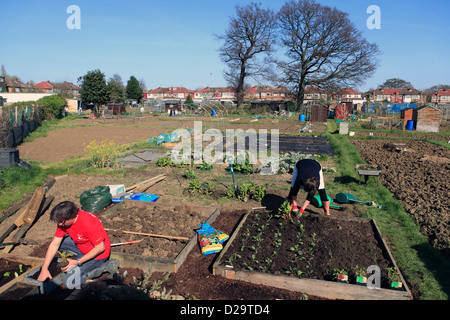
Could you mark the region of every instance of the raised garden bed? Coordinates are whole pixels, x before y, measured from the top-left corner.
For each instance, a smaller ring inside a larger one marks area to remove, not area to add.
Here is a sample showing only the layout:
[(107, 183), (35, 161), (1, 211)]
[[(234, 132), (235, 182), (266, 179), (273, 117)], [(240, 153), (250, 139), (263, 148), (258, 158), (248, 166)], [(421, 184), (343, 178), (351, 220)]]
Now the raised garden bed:
[[(141, 242), (132, 244), (112, 247), (111, 258), (117, 259), (121, 267), (138, 267), (144, 270), (167, 272), (176, 272), (184, 261), (189, 252), (197, 245), (197, 230), (200, 224), (207, 222), (211, 224), (220, 213), (219, 209), (211, 207), (205, 207), (181, 205), (174, 205), (127, 200), (119, 203), (102, 213), (99, 217), (110, 238), (111, 243), (121, 243), (126, 241), (141, 240)], [(152, 234), (168, 237), (148, 236), (144, 234)], [(185, 238), (185, 240), (180, 240), (176, 238)]]
[(0, 300), (22, 300), (31, 299), (36, 296), (40, 295), (39, 287), (35, 285), (25, 283), (21, 282), (17, 282), (0, 294)]
[(67, 263), (62, 262), (58, 262), (58, 257), (55, 257), (51, 262), (48, 269), (53, 279), (47, 279), (44, 281), (39, 281), (37, 280), (41, 271), (42, 264), (32, 269), (29, 274), (24, 277), (25, 283), (32, 285), (38, 286), (40, 295), (41, 294), (49, 295), (53, 291), (58, 288), (63, 284), (63, 280), (64, 274), (61, 270)]
[[(249, 211), (239, 224), (213, 266), (213, 273), (227, 278), (252, 282), (306, 293), (332, 299), (407, 299), (411, 297), (409, 290), (380, 234), (375, 222), (371, 219), (347, 217), (331, 217), (314, 214), (304, 214), (300, 219), (288, 220), (276, 218), (268, 211)], [(380, 269), (380, 289), (373, 289), (356, 284), (356, 269), (365, 269), (374, 265)], [(402, 288), (393, 290), (387, 280), (388, 267), (397, 271), (403, 283)], [(339, 272), (345, 271), (349, 282), (341, 283), (332, 277)]]
[(24, 282), (26, 277), (31, 273), (34, 268), (42, 263), (43, 259), (31, 257), (18, 257), (14, 255), (8, 254), (0, 253), (0, 299), (5, 299), (6, 292), (11, 292), (18, 288), (18, 285)]

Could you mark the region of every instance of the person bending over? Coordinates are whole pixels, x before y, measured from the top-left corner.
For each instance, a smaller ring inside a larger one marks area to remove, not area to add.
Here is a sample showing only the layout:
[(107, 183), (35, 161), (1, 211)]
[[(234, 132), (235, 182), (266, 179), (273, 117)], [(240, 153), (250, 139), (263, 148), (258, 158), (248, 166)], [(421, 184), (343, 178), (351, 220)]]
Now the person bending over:
[[(315, 195), (318, 192), (323, 205), (324, 212), (326, 215), (330, 215), (330, 202), (327, 196), (324, 183), (322, 168), (318, 161), (311, 159), (304, 159), (297, 162), (294, 168), (290, 191), (287, 199), (292, 208), (292, 211), (300, 217)], [(301, 186), (308, 193), (307, 197), (300, 209), (298, 209), (297, 198), (298, 193)]]

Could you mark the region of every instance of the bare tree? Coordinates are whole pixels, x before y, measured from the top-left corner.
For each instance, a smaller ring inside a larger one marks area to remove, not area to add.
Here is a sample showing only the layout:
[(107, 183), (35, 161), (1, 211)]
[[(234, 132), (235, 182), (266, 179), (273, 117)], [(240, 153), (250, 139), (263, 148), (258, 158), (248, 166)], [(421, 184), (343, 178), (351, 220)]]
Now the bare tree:
[(220, 57), (227, 67), (224, 73), (225, 78), (229, 85), (235, 88), (237, 97), (237, 103), (238, 107), (243, 106), (244, 96), (244, 84), (246, 77), (250, 77), (257, 78), (263, 76), (268, 70), (268, 63), (261, 60), (264, 53), (270, 53), (274, 44), (274, 39), (273, 34), (276, 26), (275, 19), (275, 13), (270, 9), (262, 9), (261, 4), (251, 3), (244, 7), (236, 6), (236, 17), (230, 19), (230, 24), (224, 35), (217, 36), (218, 39), (224, 41), (223, 46), (219, 49)]
[(348, 14), (333, 8), (320, 5), (313, 0), (290, 0), (283, 5), (278, 14), (278, 25), (280, 29), (280, 44), (285, 51), (285, 59), (280, 59), (275, 62), (280, 69), (282, 76), (280, 80), (286, 84), (295, 94), (298, 105), (302, 105), (304, 97), (305, 86), (313, 86), (324, 88), (360, 85), (364, 80), (372, 75), (378, 64), (376, 57), (380, 53), (376, 44), (372, 44), (362, 37), (361, 32), (357, 30), (349, 19)]

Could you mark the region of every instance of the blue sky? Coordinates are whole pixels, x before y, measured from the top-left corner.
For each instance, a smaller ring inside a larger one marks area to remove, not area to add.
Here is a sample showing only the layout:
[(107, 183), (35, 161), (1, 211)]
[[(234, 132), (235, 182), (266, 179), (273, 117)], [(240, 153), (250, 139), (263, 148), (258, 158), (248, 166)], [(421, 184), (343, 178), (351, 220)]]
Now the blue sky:
[[(217, 52), (221, 44), (213, 35), (223, 33), (228, 25), (230, 16), (234, 15), (236, 4), (245, 5), (252, 1), (216, 0), (172, 0), (168, 1), (138, 0), (123, 1), (33, 0), (11, 1), (0, 0), (2, 31), (0, 35), (0, 64), (4, 65), (9, 75), (16, 75), (26, 82), (32, 80), (37, 83), (46, 80), (57, 82), (68, 81), (76, 83), (78, 77), (98, 68), (105, 74), (107, 79), (117, 72), (126, 83), (131, 75), (146, 82), (148, 89), (171, 86), (183, 86), (193, 89), (209, 86), (226, 86), (222, 74), (224, 67)], [(377, 43), (383, 54), (380, 58), (380, 64), (374, 76), (358, 89), (362, 91), (376, 87), (387, 79), (397, 77), (410, 82), (418, 89), (425, 89), (437, 84), (450, 84), (449, 42), (450, 20), (447, 15), (450, 11), (450, 0), (316, 0), (321, 4), (331, 6), (348, 13), (351, 20), (369, 42)], [(77, 5), (81, 12), (81, 29), (70, 30), (65, 24), (71, 15), (66, 12), (69, 5)], [(368, 30), (366, 23), (371, 14), (367, 13), (369, 5), (377, 5), (381, 12), (381, 29)], [(261, 0), (263, 6), (278, 10), (285, 1)]]

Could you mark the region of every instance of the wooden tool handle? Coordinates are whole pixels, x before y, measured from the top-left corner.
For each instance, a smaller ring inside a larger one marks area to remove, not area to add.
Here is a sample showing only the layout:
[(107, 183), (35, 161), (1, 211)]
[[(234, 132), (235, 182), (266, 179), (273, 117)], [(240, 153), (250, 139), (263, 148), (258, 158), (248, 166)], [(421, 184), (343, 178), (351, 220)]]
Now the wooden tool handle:
[(143, 235), (148, 236), (166, 238), (170, 239), (183, 240), (189, 240), (189, 238), (185, 237), (178, 237), (174, 236), (162, 235), (148, 233), (144, 233), (128, 231), (121, 230), (115, 229), (107, 229), (105, 228), (106, 231), (117, 231), (129, 234)]

